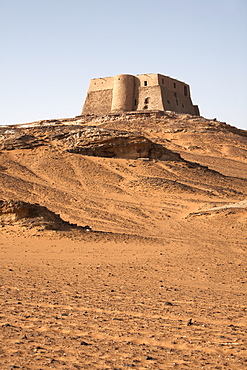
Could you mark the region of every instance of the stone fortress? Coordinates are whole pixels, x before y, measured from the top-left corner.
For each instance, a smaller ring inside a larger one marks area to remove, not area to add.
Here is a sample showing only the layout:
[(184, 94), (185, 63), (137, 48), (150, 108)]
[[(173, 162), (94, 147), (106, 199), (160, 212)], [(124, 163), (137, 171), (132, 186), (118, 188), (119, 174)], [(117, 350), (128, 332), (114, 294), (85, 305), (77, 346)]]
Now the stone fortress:
[(170, 111), (200, 116), (198, 105), (193, 105), (191, 98), (189, 85), (185, 83), (164, 75), (158, 74), (143, 74), (134, 76), (127, 74), (122, 74), (112, 77), (91, 79), (86, 99), (82, 111), (82, 115), (97, 115), (114, 114), (128, 112)]

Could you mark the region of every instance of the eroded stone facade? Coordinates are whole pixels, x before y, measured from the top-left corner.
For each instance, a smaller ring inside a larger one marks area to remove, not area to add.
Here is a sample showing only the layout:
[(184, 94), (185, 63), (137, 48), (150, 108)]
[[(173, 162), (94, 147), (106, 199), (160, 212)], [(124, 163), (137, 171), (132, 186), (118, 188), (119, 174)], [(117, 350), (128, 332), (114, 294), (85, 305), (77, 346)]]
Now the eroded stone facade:
[(193, 115), (200, 115), (198, 106), (193, 104), (191, 98), (189, 85), (185, 83), (164, 75), (156, 74), (145, 74), (133, 76), (134, 75), (121, 74), (114, 77), (99, 78), (91, 80), (86, 99), (83, 107), (82, 114), (95, 114), (101, 115), (109, 113), (118, 113), (132, 111), (148, 111), (152, 110), (169, 111), (173, 111), (179, 113), (187, 113)]

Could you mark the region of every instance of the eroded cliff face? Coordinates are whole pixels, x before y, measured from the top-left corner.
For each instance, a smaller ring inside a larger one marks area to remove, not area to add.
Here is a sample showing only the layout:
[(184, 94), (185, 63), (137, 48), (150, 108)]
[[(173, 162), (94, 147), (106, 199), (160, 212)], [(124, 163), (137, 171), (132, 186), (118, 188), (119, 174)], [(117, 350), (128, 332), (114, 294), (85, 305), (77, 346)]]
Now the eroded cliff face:
[[(0, 200), (0, 226), (12, 225), (16, 225), (30, 229), (35, 227), (41, 230), (67, 230), (74, 229), (78, 228), (76, 224), (72, 224), (61, 219), (60, 215), (56, 214), (45, 207), (38, 204), (33, 204), (26, 202), (22, 201), (8, 200)], [(80, 227), (80, 230), (90, 230), (89, 225), (84, 227)]]
[(0, 139), (0, 150), (31, 149), (41, 146), (53, 147), (62, 151), (66, 151), (72, 153), (78, 153), (91, 156), (115, 158), (135, 159), (140, 158), (170, 160), (178, 160), (180, 156), (160, 145), (153, 142), (142, 135), (121, 130), (111, 129), (106, 129), (87, 125), (83, 127), (72, 125), (61, 125), (55, 126), (38, 127), (35, 128), (31, 127), (19, 128), (2, 131)]

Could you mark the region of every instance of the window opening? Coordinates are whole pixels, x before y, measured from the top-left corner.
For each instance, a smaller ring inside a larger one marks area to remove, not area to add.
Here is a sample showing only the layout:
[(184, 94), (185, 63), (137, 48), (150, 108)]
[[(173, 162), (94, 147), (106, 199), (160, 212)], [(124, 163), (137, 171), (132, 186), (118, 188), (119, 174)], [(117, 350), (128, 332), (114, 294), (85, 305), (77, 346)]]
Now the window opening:
[(178, 102), (177, 98), (176, 100), (176, 104), (179, 105)]
[(164, 84), (164, 79), (162, 77), (162, 84)]
[(136, 107), (137, 103), (137, 99), (134, 100), (134, 104)]
[(187, 96), (188, 95), (188, 91), (187, 86), (184, 86), (184, 95)]
[(170, 104), (170, 100), (167, 100), (167, 103)]
[(174, 95), (177, 99), (177, 94), (178, 93), (174, 92)]
[(174, 88), (176, 88), (176, 83), (174, 83)]
[(148, 84), (148, 82), (146, 81), (144, 81), (144, 86), (147, 86)]
[(145, 98), (144, 104), (148, 104), (149, 102), (149, 97)]
[(184, 108), (184, 104), (182, 102), (182, 108)]
[(148, 105), (144, 105), (143, 109), (148, 109)]

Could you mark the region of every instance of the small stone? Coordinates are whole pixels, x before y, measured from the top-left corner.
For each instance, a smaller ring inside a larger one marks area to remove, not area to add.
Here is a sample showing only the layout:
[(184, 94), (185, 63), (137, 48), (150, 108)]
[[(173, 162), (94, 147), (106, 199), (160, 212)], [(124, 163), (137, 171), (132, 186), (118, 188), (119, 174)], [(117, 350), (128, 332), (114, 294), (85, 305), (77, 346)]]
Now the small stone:
[(82, 345), (86, 346), (90, 345), (90, 344), (84, 341), (83, 341), (79, 344)]
[(156, 360), (151, 356), (146, 356), (146, 360)]
[(186, 325), (189, 326), (193, 324), (192, 319), (190, 319), (188, 320)]
[(165, 305), (169, 306), (173, 306), (174, 305), (170, 302), (165, 302)]

